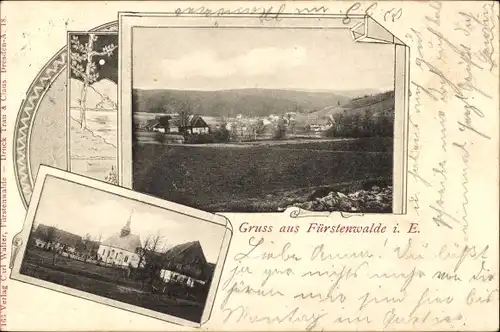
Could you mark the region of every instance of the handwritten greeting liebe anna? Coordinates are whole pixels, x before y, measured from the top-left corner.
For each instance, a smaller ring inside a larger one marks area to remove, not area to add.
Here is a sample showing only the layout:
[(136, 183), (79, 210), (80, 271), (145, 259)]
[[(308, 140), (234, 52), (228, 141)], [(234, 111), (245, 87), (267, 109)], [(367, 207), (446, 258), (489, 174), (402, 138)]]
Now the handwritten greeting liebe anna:
[[(292, 239), (265, 238), (259, 235), (249, 236), (246, 245), (238, 245), (238, 250), (229, 257), (230, 270), (225, 272), (225, 277), (220, 284), (221, 296), (217, 302), (222, 321), (226, 324), (246, 324), (284, 328), (295, 326), (301, 329), (318, 330), (354, 324), (367, 327), (394, 328), (426, 326), (438, 328), (451, 323), (462, 324), (466, 320), (460, 308), (487, 305), (499, 300), (495, 281), (498, 276), (488, 266), (487, 260), (495, 253), (487, 245), (473, 246), (456, 243), (440, 245), (408, 239), (404, 242), (396, 238), (382, 237), (370, 240), (369, 246), (366, 240), (350, 238), (342, 240), (333, 240), (316, 235), (306, 243), (298, 243)], [(466, 285), (458, 292), (453, 285)]]

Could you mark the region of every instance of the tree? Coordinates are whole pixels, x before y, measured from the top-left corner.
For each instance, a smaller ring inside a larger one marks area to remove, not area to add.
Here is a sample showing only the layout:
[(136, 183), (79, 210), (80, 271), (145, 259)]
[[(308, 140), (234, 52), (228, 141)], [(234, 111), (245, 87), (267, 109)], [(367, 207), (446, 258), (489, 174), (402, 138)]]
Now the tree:
[(147, 251), (148, 251), (151, 244), (152, 238), (151, 236), (147, 236), (142, 243), (140, 248), (138, 248), (137, 252), (139, 259), (138, 264), (138, 268), (144, 267), (143, 266), (146, 260)]
[(163, 128), (165, 128), (165, 129), (166, 134), (169, 130), (169, 126), (170, 124), (169, 122), (172, 118), (173, 117), (166, 115), (168, 116), (162, 116), (157, 118), (159, 123), (160, 123)]
[(86, 118), (86, 104), (87, 92), (90, 86), (99, 79), (99, 75), (96, 64), (94, 61), (96, 56), (105, 56), (110, 57), (117, 48), (117, 45), (112, 44), (104, 46), (101, 51), (94, 50), (94, 44), (98, 39), (98, 35), (90, 33), (88, 36), (88, 41), (82, 45), (78, 36), (74, 35), (71, 37), (70, 66), (72, 73), (83, 81), (83, 85), (80, 94), (80, 114), (81, 128), (85, 130), (87, 125)]
[(263, 130), (264, 132), (265, 125), (263, 120), (261, 119), (260, 119), (253, 125), (254, 135), (254, 139), (256, 140), (258, 135), (262, 134)]
[(192, 135), (192, 129), (190, 121), (190, 118), (192, 114), (191, 111), (191, 107), (189, 103), (187, 102), (183, 102), (185, 103), (181, 103), (180, 107), (179, 116), (180, 128), (182, 128), (184, 137), (186, 137), (190, 132)]
[[(94, 246), (94, 242), (92, 239), (91, 235), (88, 233), (82, 238), (82, 242), (84, 254), (84, 260), (87, 261), (87, 260), (91, 254), (92, 250)], [(99, 242), (100, 244), (100, 239)]]
[(286, 136), (286, 129), (285, 122), (284, 118), (282, 118), (278, 120), (277, 127), (274, 135), (274, 139), (284, 139)]
[(161, 242), (163, 237), (158, 234), (157, 235), (151, 236), (150, 239), (150, 245), (148, 249), (149, 250), (153, 252), (157, 251), (160, 247)]
[(57, 251), (55, 247), (55, 242), (59, 241), (58, 240), (58, 239), (55, 226), (47, 226), (46, 228), (39, 233), (41, 238), (46, 244), (47, 248), (49, 248), (53, 253), (53, 265), (55, 265), (56, 261), (56, 257)]
[(393, 137), (394, 123), (393, 117), (386, 115), (381, 115), (378, 120), (377, 123), (378, 128), (379, 136), (386, 137)]
[(292, 134), (294, 135), (296, 133), (296, 129), (298, 122), (294, 119), (292, 118), (288, 124), (288, 128), (289, 127)]
[[(144, 262), (144, 267), (145, 277), (147, 278), (149, 286), (152, 287), (160, 272), (161, 271), (162, 261), (161, 255), (158, 253), (161, 247), (161, 242), (163, 237), (158, 234), (147, 237), (142, 247), (142, 256), (140, 256), (140, 261)], [(144, 279), (141, 281), (144, 283)]]
[(231, 125), (230, 136), (230, 140), (233, 141), (237, 141), (241, 142), (241, 138), (238, 133), (238, 126), (239, 124), (235, 122), (232, 122)]
[[(96, 239), (97, 247), (97, 251), (100, 247), (101, 242), (102, 244), (102, 233), (100, 233), (98, 237)], [(100, 256), (97, 252), (95, 259), (97, 259), (99, 265), (99, 258)]]
[(139, 248), (138, 253), (137, 253), (139, 257), (138, 267), (140, 268), (147, 263), (146, 260), (148, 253), (157, 251), (160, 247), (161, 241), (163, 237), (158, 234), (154, 235), (150, 235), (145, 238), (143, 243), (142, 244), (141, 248)]
[(351, 115), (352, 121), (352, 128), (351, 137), (360, 137), (362, 134), (363, 121), (362, 116), (361, 114), (356, 113)]
[(227, 128), (228, 124), (225, 119), (221, 119), (219, 127), (213, 133), (214, 140), (218, 143), (223, 142), (221, 143), (226, 143), (230, 141), (230, 132)]
[(362, 126), (363, 128), (362, 132), (362, 136), (366, 136), (368, 137), (372, 136), (376, 136), (374, 125), (375, 120), (372, 118), (372, 114), (373, 113), (368, 110), (367, 110), (363, 113), (362, 118)]

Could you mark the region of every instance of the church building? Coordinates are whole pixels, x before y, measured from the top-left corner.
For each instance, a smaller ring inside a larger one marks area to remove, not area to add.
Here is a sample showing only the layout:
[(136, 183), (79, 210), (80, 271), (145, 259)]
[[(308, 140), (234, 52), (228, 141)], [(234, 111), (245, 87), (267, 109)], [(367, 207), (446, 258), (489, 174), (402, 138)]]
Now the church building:
[(98, 256), (100, 260), (108, 264), (112, 264), (126, 267), (130, 265), (133, 267), (138, 267), (140, 259), (138, 254), (141, 248), (141, 241), (139, 235), (131, 234), (131, 230), (130, 228), (132, 213), (126, 224), (119, 233), (117, 233), (108, 238), (99, 245)]

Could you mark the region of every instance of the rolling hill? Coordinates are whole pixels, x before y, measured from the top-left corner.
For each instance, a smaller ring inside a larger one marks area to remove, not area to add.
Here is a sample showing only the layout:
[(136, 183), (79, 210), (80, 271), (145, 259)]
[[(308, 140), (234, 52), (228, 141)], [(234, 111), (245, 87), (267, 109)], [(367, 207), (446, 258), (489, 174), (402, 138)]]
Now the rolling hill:
[[(91, 85), (87, 91), (86, 104), (88, 109), (98, 109), (117, 110), (117, 85), (112, 81), (107, 79), (103, 79)], [(83, 82), (72, 78), (70, 81), (71, 91), (70, 105), (73, 109), (79, 107), (80, 103), (81, 93), (83, 86)]]
[(349, 102), (352, 98), (335, 92), (319, 92), (288, 90), (266, 89), (245, 89), (210, 91), (164, 90), (150, 90), (134, 89), (133, 94), (133, 112), (158, 113), (173, 113), (183, 111), (209, 116), (234, 116), (240, 114), (247, 116), (267, 116), (271, 114), (282, 114), (289, 112), (309, 113), (323, 109), (332, 105), (344, 104)]
[(306, 114), (301, 114), (297, 115), (296, 120), (300, 123), (306, 123), (310, 124), (319, 122), (323, 123), (324, 121), (332, 116), (341, 115), (348, 115), (353, 116), (357, 115), (362, 116), (365, 112), (369, 112), (372, 118), (385, 117), (393, 117), (394, 113), (394, 91), (388, 91), (386, 92), (380, 93), (373, 95), (368, 95), (352, 99), (344, 104), (331, 106), (328, 106), (322, 109), (310, 112)]
[(380, 112), (387, 110), (394, 109), (394, 91), (390, 91), (382, 93), (374, 95), (370, 95), (358, 98), (352, 99), (348, 102), (339, 106), (329, 106), (319, 110), (308, 113), (312, 116), (317, 117), (327, 117), (338, 113), (347, 112), (351, 113), (354, 112), (363, 114), (366, 111), (372, 111), (376, 115), (375, 113)]

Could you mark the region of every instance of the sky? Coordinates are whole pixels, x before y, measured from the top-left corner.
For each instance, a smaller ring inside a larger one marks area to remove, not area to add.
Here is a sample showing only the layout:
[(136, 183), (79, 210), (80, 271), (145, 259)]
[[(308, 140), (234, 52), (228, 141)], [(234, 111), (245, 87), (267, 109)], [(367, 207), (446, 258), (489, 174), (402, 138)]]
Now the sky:
[(214, 90), (248, 88), (299, 89), (314, 90), (345, 90), (368, 89), (392, 90), (394, 83), (394, 44), (361, 43), (353, 42), (350, 32), (345, 29), (316, 30), (306, 29), (263, 29), (241, 28), (223, 29), (134, 27), (133, 32), (133, 56), (132, 60), (133, 88), (150, 89), (177, 89)]
[(209, 262), (216, 263), (225, 230), (222, 226), (181, 215), (171, 211), (152, 206), (123, 197), (50, 176), (48, 176), (44, 185), (39, 204), (35, 217), (35, 224), (41, 224), (52, 226), (82, 236), (89, 234), (96, 241), (101, 235), (101, 241), (114, 234), (119, 232), (131, 215), (131, 233), (140, 235), (142, 242), (146, 236), (159, 234), (164, 237), (160, 247), (165, 245), (169, 247), (183, 243), (197, 240), (201, 243), (205, 256)]
[[(118, 80), (118, 56), (119, 50), (115, 49), (110, 56), (106, 55), (93, 57), (93, 60), (96, 66), (96, 70), (99, 74), (98, 81), (105, 79), (108, 79), (117, 84)], [(97, 41), (95, 41), (93, 46), (95, 51), (102, 51), (103, 47), (118, 44), (118, 35), (116, 34), (97, 34)], [(70, 38), (75, 35), (83, 46), (88, 42), (89, 34), (71, 34)], [(71, 77), (82, 80), (81, 76), (76, 75), (71, 70)], [(82, 65), (85, 69), (86, 61), (82, 61)], [(71, 47), (72, 52), (76, 51)]]

